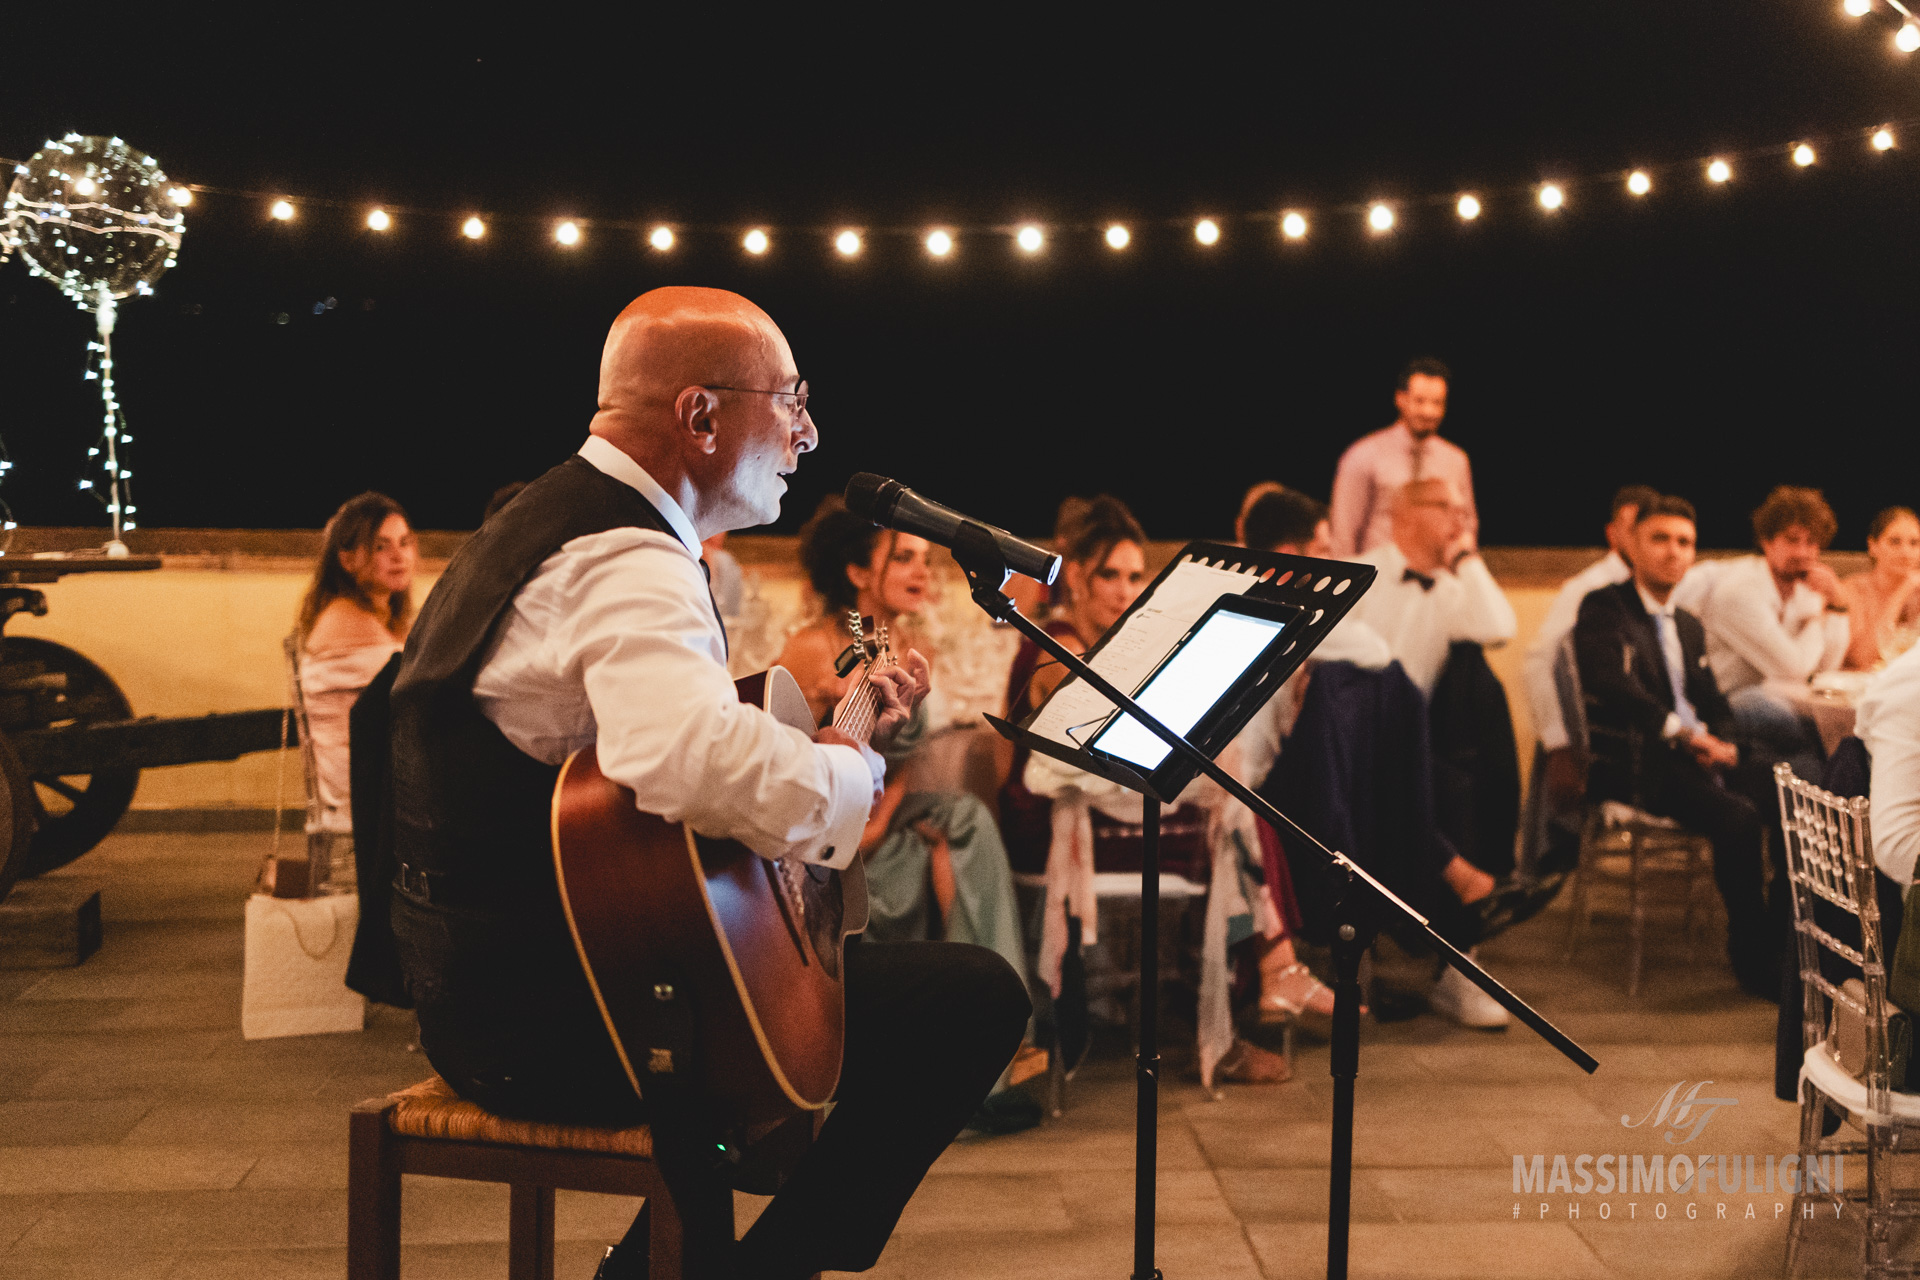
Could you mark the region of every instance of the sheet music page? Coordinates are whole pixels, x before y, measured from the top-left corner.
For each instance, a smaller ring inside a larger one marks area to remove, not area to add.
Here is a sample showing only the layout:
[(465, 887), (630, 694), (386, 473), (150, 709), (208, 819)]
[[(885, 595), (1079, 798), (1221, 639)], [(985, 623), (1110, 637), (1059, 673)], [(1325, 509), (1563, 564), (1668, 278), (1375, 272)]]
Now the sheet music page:
[[(1130, 695), (1222, 594), (1243, 594), (1259, 580), (1255, 572), (1237, 572), (1191, 559), (1181, 561), (1148, 599), (1108, 641), (1091, 664), (1094, 670)], [(1070, 678), (1057, 690), (1028, 729), (1037, 736), (1079, 748), (1116, 708), (1112, 702), (1081, 680)]]

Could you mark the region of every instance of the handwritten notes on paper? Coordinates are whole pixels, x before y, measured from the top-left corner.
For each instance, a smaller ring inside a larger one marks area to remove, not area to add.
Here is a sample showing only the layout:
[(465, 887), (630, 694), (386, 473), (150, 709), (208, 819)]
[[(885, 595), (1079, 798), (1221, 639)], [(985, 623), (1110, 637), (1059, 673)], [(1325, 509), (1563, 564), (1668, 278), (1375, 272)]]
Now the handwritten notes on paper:
[[(1179, 562), (1142, 605), (1129, 615), (1090, 661), (1093, 669), (1121, 690), (1132, 693), (1221, 595), (1246, 593), (1259, 579), (1257, 571), (1190, 558)], [(1112, 702), (1079, 679), (1069, 679), (1055, 692), (1028, 728), (1034, 735), (1078, 748), (1117, 710)]]

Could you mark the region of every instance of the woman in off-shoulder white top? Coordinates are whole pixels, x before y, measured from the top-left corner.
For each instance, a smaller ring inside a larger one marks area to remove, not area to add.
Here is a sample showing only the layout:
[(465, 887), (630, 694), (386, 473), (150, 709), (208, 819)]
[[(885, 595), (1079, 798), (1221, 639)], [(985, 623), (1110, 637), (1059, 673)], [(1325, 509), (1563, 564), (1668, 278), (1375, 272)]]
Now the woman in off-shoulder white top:
[(346, 502), (326, 524), (324, 548), (298, 618), (299, 672), (316, 775), (311, 781), (319, 802), (316, 829), (340, 834), (350, 832), (348, 717), (357, 698), (403, 643), (413, 617), (412, 584), (417, 562), (415, 535), (403, 509), (392, 498), (368, 491)]

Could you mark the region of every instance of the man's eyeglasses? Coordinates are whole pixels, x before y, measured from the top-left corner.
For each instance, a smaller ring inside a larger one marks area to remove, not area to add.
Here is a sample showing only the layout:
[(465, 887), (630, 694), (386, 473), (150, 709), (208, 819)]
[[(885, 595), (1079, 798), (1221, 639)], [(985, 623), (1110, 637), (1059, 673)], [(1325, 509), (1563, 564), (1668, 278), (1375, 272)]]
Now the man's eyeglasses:
[(794, 402), (794, 413), (796, 418), (804, 416), (809, 398), (809, 390), (807, 382), (803, 379), (798, 382), (796, 389), (792, 391), (745, 388), (708, 384), (707, 390), (722, 390), (792, 398)]

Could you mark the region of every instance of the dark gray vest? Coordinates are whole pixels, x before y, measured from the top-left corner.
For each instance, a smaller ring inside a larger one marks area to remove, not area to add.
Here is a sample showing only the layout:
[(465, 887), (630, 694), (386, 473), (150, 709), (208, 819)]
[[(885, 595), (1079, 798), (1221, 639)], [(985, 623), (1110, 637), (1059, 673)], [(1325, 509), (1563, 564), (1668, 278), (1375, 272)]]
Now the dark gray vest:
[(452, 903), (499, 916), (502, 928), (531, 928), (552, 942), (565, 935), (550, 847), (550, 803), (559, 769), (523, 754), (482, 714), (472, 695), (475, 676), (507, 606), (529, 576), (550, 555), (574, 538), (628, 526), (673, 533), (664, 518), (631, 487), (601, 472), (577, 454), (531, 483), (463, 546), (433, 590), (412, 630), (391, 695), (394, 845), (397, 858), (412, 871), (426, 873)]

